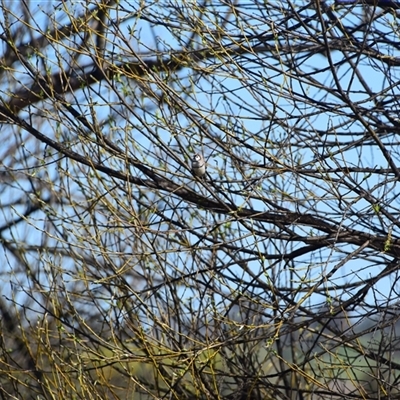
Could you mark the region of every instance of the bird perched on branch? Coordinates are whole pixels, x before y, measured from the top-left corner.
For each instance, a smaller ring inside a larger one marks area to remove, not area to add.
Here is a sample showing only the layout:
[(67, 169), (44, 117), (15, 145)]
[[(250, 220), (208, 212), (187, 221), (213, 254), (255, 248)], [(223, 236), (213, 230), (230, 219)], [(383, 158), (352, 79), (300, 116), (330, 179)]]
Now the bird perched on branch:
[(195, 176), (202, 177), (206, 174), (206, 163), (202, 154), (200, 153), (196, 153), (192, 158), (192, 171)]

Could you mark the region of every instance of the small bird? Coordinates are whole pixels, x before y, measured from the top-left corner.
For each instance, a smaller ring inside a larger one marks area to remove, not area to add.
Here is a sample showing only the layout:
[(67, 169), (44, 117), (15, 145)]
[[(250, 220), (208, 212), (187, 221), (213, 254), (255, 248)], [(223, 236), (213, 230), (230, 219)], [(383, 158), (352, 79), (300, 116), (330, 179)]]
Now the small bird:
[(193, 174), (199, 177), (201, 177), (205, 175), (206, 171), (206, 163), (202, 154), (198, 153), (193, 156), (192, 161), (192, 170)]

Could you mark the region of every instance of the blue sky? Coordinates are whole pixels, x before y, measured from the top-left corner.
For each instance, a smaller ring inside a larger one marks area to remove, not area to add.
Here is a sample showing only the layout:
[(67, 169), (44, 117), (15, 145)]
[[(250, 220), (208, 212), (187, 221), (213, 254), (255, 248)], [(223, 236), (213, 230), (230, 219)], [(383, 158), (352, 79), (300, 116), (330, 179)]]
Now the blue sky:
[[(336, 109), (342, 105), (336, 97), (292, 76), (286, 65), (280, 64), (265, 52), (235, 58), (228, 64), (224, 58), (214, 58), (204, 62), (211, 74), (202, 76), (185, 69), (179, 72), (180, 79), (167, 83), (178, 92), (181, 87), (190, 87), (186, 92), (187, 114), (165, 107), (159, 110), (152, 99), (143, 95), (143, 88), (131, 84), (123, 97), (128, 101), (136, 101), (137, 96), (143, 96), (143, 103), (155, 109), (143, 117), (134, 115), (119, 103), (118, 92), (109, 92), (105, 85), (95, 108), (98, 120), (103, 121), (111, 137), (122, 146), (128, 135), (135, 138), (136, 147), (126, 149), (133, 155), (143, 159), (155, 168), (164, 168), (165, 174), (176, 182), (188, 185), (203, 194), (210, 190), (195, 183), (183, 164), (193, 152), (200, 148), (207, 157), (210, 177), (221, 186), (239, 191), (243, 189), (243, 182), (229, 182), (234, 178), (247, 176), (238, 172), (239, 160), (225, 158), (223, 146), (218, 146), (216, 138), (231, 145), (232, 155), (239, 157), (244, 154), (254, 165), (269, 162), (267, 157), (273, 156), (289, 167), (309, 164), (309, 168), (319, 168), (360, 165), (387, 168), (387, 162), (377, 148), (368, 145), (337, 154), (339, 140), (341, 150), (347, 134), (349, 143), (364, 132), (364, 127), (345, 116), (350, 109), (343, 107), (340, 116)], [(316, 215), (331, 212), (337, 205), (336, 199), (327, 199), (327, 189), (334, 185), (330, 181), (296, 178), (296, 174), (275, 169), (270, 170), (254, 167), (251, 175), (262, 178), (262, 188), (254, 188), (252, 201), (244, 192), (234, 195), (234, 203), (264, 211), (268, 209), (268, 199), (274, 199), (290, 210), (308, 210), (302, 205), (312, 202)], [(116, 41), (117, 31), (110, 35), (109, 53), (110, 61), (123, 47), (121, 59), (132, 59), (132, 49), (151, 58), (153, 49), (166, 52), (181, 48), (176, 38), (164, 27), (151, 28), (145, 20), (137, 22), (133, 17), (134, 7), (126, 3), (127, 13), (116, 13), (115, 18), (124, 20), (120, 27), (125, 40)], [(324, 263), (319, 264), (307, 258), (298, 263), (295, 271), (283, 268), (281, 264), (265, 278), (266, 282), (273, 277), (279, 285), (308, 289), (308, 282), (322, 278), (340, 259), (333, 249), (323, 250)], [(377, 265), (380, 259), (390, 258), (381, 253), (361, 265), (359, 259), (346, 263), (333, 278), (338, 295), (343, 292), (342, 284), (376, 275), (384, 266)], [(398, 79), (396, 68), (387, 69), (387, 75), (382, 73), (384, 65), (366, 59), (358, 61), (359, 68), (371, 91), (378, 92), (387, 85), (389, 79), (394, 82)], [(365, 95), (356, 75), (345, 62), (337, 71), (341, 86), (353, 101), (377, 114), (374, 103)], [(33, 224), (25, 226), (23, 230), (13, 228), (9, 234), (36, 245), (40, 243), (56, 244), (52, 238), (45, 239), (43, 217), (39, 212)], [(328, 58), (316, 53), (303, 64), (304, 72), (312, 75), (317, 82), (326, 83), (333, 81)], [(67, 23), (63, 11), (54, 11), (52, 2), (37, 2), (37, 21), (43, 30), (47, 24), (45, 11), (56, 17), (56, 22)], [(13, 128), (7, 127), (8, 140), (21, 143), (21, 167), (37, 146), (26, 132), (20, 138), (12, 134)], [(329, 105), (334, 112), (315, 113), (296, 99), (296, 93), (304, 93)], [(64, 119), (64, 126), (43, 123), (40, 128), (65, 139), (78, 125)], [(33, 156), (30, 160), (37, 168), (29, 171), (33, 176), (50, 182), (56, 180), (56, 167), (41, 168), (40, 163)], [(250, 7), (245, 10), (249, 26), (270, 28), (268, 18)], [(289, 144), (299, 147), (298, 137), (292, 133), (298, 127), (306, 128), (310, 132), (303, 140), (305, 148), (295, 154), (288, 154)], [(258, 244), (251, 236), (245, 239), (248, 248), (256, 249), (261, 245), (260, 254), (273, 251), (273, 242), (265, 238)], [(380, 176), (359, 174), (354, 177), (363, 187), (369, 190), (379, 184)], [(396, 38), (393, 28), (396, 20), (391, 13), (387, 13), (379, 21), (382, 31)], [(8, 201), (31, 189), (27, 180), (20, 186), (8, 187), (3, 195)], [(378, 220), (366, 202), (349, 193), (347, 201), (354, 202), (354, 208)], [(66, 206), (57, 218), (68, 215), (70, 219), (72, 236), (80, 237), (80, 222)], [(383, 202), (393, 197), (396, 186), (375, 187), (374, 195)], [(72, 103), (84, 109), (91, 91), (85, 90), (70, 98)], [(46, 55), (53, 71), (57, 71), (60, 49), (53, 48)], [(338, 13), (344, 15), (348, 24), (355, 18), (354, 12), (363, 13), (361, 4), (350, 13), (349, 8), (339, 8)], [(326, 131), (327, 144), (323, 149), (315, 146), (312, 135)], [(60, 257), (51, 261), (58, 268), (69, 271), (71, 260)], [(19, 208), (9, 209), (9, 214), (3, 214), (3, 221), (9, 220), (25, 209), (26, 203), (22, 202)], [(86, 199), (78, 193), (82, 189), (72, 179), (69, 183), (78, 204)], [(379, 281), (376, 294), (381, 292), (384, 301), (390, 279)], [(61, 165), (84, 177), (87, 171), (76, 166), (70, 167), (66, 161)], [(266, 262), (261, 258), (248, 264), (250, 269), (256, 271)], [(199, 212), (200, 217), (207, 216), (211, 225), (204, 227), (204, 232), (209, 231), (215, 221), (204, 211)], [(122, 117), (107, 126), (111, 113), (117, 110)], [(259, 152), (252, 152), (236, 139), (242, 137)], [(331, 56), (334, 63), (339, 63), (343, 57), (341, 52), (333, 51)], [(220, 222), (232, 225), (239, 232), (242, 226), (223, 217)], [(209, 26), (212, 33), (216, 26), (211, 18), (204, 18), (204, 26)], [(241, 267), (232, 266), (227, 275), (243, 274)], [(13, 269), (13, 262), (3, 254), (2, 258), (9, 271)], [(176, 131), (165, 130), (165, 121), (171, 119)], [(231, 36), (241, 33), (231, 24), (226, 25)], [(353, 228), (362, 229), (354, 216), (349, 217)], [(83, 8), (81, 3), (74, 3), (73, 13), (78, 14)], [(116, 159), (106, 161), (121, 169), (125, 166)], [(316, 303), (326, 298), (315, 294), (308, 301)], [(398, 148), (392, 145), (391, 154), (398, 161)], [(207, 129), (199, 129), (195, 119), (203, 122)], [(272, 118), (287, 122), (286, 127), (275, 123)], [(386, 96), (399, 95), (395, 86)], [(155, 144), (152, 132), (157, 132), (160, 141)], [(74, 148), (84, 151), (84, 145), (73, 143)], [(335, 157), (321, 160), (321, 156), (330, 153)], [(346, 191), (338, 186), (338, 191), (345, 197)], [(251, 280), (249, 274), (245, 273), (243, 280)], [(82, 58), (83, 64), (90, 61), (90, 57)], [(399, 55), (394, 49), (390, 49), (394, 57)], [(175, 212), (163, 210), (168, 215), (173, 216)], [(5, 275), (4, 282), (8, 283), (10, 275)], [(164, 160), (164, 166), (159, 163), (159, 158)], [(287, 251), (295, 250), (288, 244)], [(353, 251), (354, 247), (348, 246), (347, 251)], [(316, 68), (325, 70), (317, 74)], [(22, 113), (27, 119), (29, 111)], [(21, 71), (20, 78), (27, 79)], [(197, 117), (191, 121), (189, 114)], [(395, 144), (395, 138), (387, 137)], [(52, 187), (54, 193), (60, 188)], [(360, 41), (365, 39), (360, 32)], [(266, 149), (264, 158), (261, 149)], [(393, 201), (393, 212), (397, 212)], [(282, 194), (281, 185), (286, 189)], [(340, 212), (336, 218), (342, 219)]]

